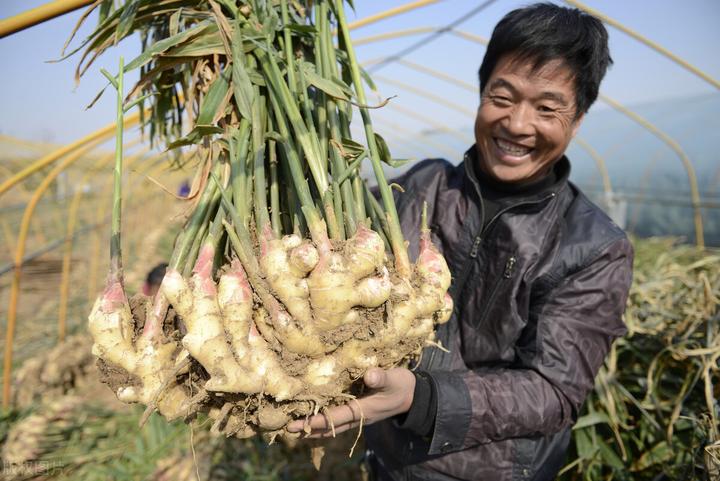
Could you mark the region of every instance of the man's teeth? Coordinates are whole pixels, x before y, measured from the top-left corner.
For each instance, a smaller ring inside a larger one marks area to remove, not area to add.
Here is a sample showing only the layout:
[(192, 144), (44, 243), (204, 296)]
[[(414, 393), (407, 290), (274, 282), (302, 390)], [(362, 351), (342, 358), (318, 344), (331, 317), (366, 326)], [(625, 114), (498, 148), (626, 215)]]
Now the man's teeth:
[(511, 155), (516, 156), (522, 156), (528, 154), (532, 149), (525, 147), (497, 138), (496, 142), (499, 148), (504, 152)]

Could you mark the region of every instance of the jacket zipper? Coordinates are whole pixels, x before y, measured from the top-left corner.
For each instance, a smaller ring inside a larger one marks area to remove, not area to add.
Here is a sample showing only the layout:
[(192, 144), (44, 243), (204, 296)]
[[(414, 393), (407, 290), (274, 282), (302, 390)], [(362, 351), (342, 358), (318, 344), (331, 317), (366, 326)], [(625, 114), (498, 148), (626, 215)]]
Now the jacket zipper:
[[(479, 249), (479, 247), (482, 241), (482, 237), (483, 236), (479, 235), (475, 237), (469, 256), (474, 259), (475, 257), (476, 259)], [(469, 271), (469, 268), (465, 270)]]
[(515, 266), (517, 262), (517, 258), (513, 255), (507, 259), (505, 264), (502, 277), (495, 283), (488, 299), (484, 306), (482, 314), (473, 326), (478, 327), (484, 323), (494, 302), (497, 295), (500, 290), (500, 286), (506, 283), (512, 276)]
[[(506, 262), (503, 273), (503, 277), (496, 282), (484, 307), (483, 312), (477, 322), (473, 323), (475, 327), (482, 325), (486, 319), (489, 312), (490, 308), (494, 302), (500, 287), (507, 280), (511, 278), (517, 259), (513, 254)], [(499, 217), (506, 212), (517, 207), (538, 204), (554, 198), (556, 193), (552, 192), (540, 199), (522, 202), (509, 206), (497, 212), (482, 231), (483, 233), (488, 230)], [(474, 258), (477, 256), (479, 249), (479, 242), (477, 246), (473, 245), (473, 250), (471, 250), (471, 257)]]

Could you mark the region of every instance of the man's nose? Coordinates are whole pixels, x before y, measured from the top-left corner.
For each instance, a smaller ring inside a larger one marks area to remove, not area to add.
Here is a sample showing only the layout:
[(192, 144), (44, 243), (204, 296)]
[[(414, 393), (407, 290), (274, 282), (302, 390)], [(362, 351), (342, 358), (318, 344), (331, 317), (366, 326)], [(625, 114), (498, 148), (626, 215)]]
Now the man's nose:
[(509, 114), (505, 126), (509, 134), (518, 136), (527, 135), (531, 135), (535, 112), (531, 106), (521, 102), (521, 103), (515, 105)]

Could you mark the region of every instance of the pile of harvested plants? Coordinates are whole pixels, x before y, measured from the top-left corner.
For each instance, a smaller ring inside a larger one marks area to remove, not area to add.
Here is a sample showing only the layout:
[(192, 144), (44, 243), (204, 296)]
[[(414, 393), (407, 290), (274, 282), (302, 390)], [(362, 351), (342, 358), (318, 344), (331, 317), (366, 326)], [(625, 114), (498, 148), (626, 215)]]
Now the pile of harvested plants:
[(563, 480), (715, 480), (720, 478), (720, 252), (675, 244), (674, 239), (652, 239), (634, 242), (636, 250), (634, 280), (625, 317), (629, 333), (615, 343), (574, 430), (574, 438)]
[[(431, 242), (424, 219), (419, 258), (411, 264), (382, 162), (394, 164), (384, 140), (374, 132), (364, 91), (363, 74), (355, 58), (342, 1), (253, 0), (163, 1), (131, 0), (118, 7), (106, 0), (92, 6), (100, 9), (100, 25), (78, 49), (86, 48), (77, 72), (80, 76), (104, 50), (133, 32), (140, 32), (145, 50), (115, 74), (103, 72), (118, 93), (118, 130), (110, 275), (88, 318), (94, 353), (119, 399), (144, 405), (171, 420), (205, 413), (214, 421), (213, 430), (242, 438), (261, 432), (272, 437), (283, 433), (287, 422), (321, 412), (328, 405), (344, 403), (358, 393), (352, 389), (368, 367), (391, 367), (407, 361), (433, 340), (434, 325), (448, 320), (452, 307), (448, 266)], [(130, 304), (123, 287), (121, 245), (122, 114), (135, 105), (150, 104), (143, 118), (152, 138), (173, 148), (194, 148), (199, 161), (191, 211), (177, 240), (158, 296)], [(376, 200), (359, 173), (364, 159), (371, 163), (381, 201)], [(361, 114), (365, 135), (363, 144), (351, 139), (350, 124), (354, 106)], [(124, 97), (123, 72), (140, 68), (140, 81)]]

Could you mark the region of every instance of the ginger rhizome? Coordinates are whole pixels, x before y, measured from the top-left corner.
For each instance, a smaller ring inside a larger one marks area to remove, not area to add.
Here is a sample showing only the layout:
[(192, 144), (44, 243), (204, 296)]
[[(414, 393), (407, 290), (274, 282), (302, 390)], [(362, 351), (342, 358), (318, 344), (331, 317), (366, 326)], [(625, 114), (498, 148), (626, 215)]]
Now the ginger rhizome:
[[(445, 260), (432, 244), (424, 211), (418, 258), (411, 263), (382, 163), (396, 165), (384, 140), (373, 129), (359, 67), (353, 49), (341, 0), (281, 2), (227, 1), (190, 9), (161, 8), (152, 3), (128, 2), (106, 12), (88, 41), (80, 72), (110, 45), (102, 40), (118, 32), (121, 37), (138, 30), (146, 40), (146, 51), (128, 64), (128, 70), (141, 68), (140, 80), (127, 97), (123, 91), (123, 63), (117, 75), (105, 74), (118, 92), (118, 116), (134, 105), (150, 101), (150, 134), (170, 148), (192, 149), (197, 166), (196, 189), (159, 291), (153, 298), (128, 298), (123, 286), (120, 241), (122, 125), (119, 121), (110, 277), (88, 320), (96, 354), (111, 385), (121, 401), (141, 403), (169, 419), (205, 414), (214, 420), (213, 429), (226, 435), (283, 434), (285, 424), (354, 397), (361, 375), (372, 366), (387, 368), (409, 362), (434, 341), (434, 326), (448, 320), (454, 308), (447, 292), (451, 279)], [(352, 110), (359, 109), (365, 134), (363, 142), (350, 139)], [(378, 199), (362, 175), (364, 162), (372, 168)], [(124, 22), (130, 8), (137, 8), (133, 22)], [(182, 130), (181, 119), (190, 116), (190, 129)]]

